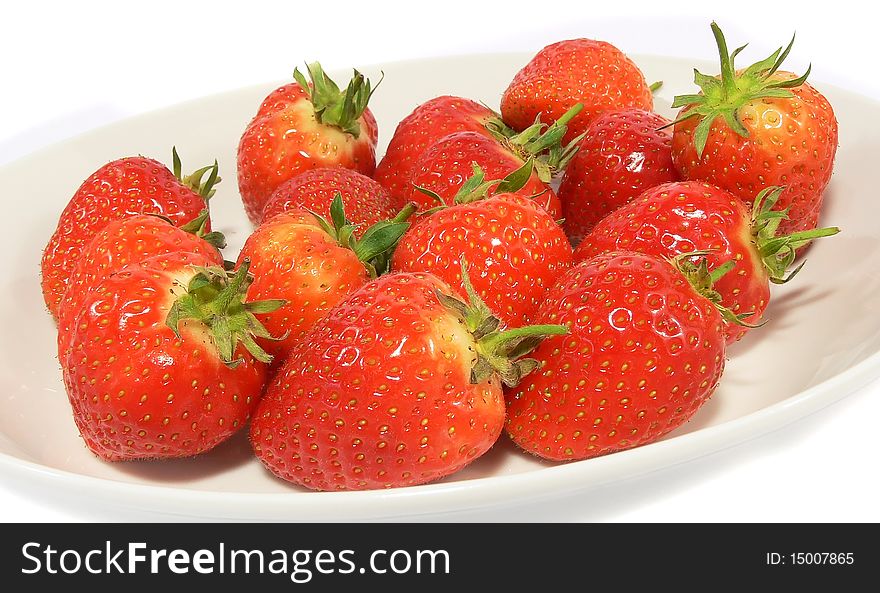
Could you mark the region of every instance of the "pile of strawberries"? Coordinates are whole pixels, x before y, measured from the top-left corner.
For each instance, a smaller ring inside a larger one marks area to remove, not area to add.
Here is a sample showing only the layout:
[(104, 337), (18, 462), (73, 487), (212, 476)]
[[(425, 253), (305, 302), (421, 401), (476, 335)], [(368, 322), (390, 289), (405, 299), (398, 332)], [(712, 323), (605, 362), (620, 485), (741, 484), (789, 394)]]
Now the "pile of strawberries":
[(399, 124), (382, 159), (376, 166), (377, 123), (367, 106), (376, 88), (358, 72), (342, 90), (315, 63), (265, 99), (239, 141), (238, 183), (245, 210), (255, 228), (235, 262), (223, 260), (224, 236), (213, 229), (207, 206), (219, 179), (217, 162), (185, 177), (175, 150), (173, 170), (145, 157), (123, 158), (103, 166), (84, 182), (64, 210), (42, 258), (42, 284), (47, 306), (58, 322), (58, 354), (75, 421), (88, 448), (107, 461), (196, 456), (246, 428), (256, 456), (278, 477), (317, 490), (364, 489), (414, 485), (447, 476), (484, 454), (505, 433), (524, 450), (550, 460), (579, 460), (650, 443), (687, 421), (709, 399), (723, 374), (726, 346), (763, 323), (772, 283), (786, 283), (800, 268), (795, 259), (811, 240), (838, 232), (817, 225), (837, 146), (837, 124), (829, 102), (802, 77), (779, 69), (792, 45), (739, 70), (719, 28), (712, 24), (721, 59), (721, 75), (694, 74), (699, 93), (675, 97), (675, 123), (653, 113), (652, 88), (634, 63), (611, 44), (587, 39), (566, 40), (544, 48), (517, 74), (501, 97), (500, 114), (470, 99), (442, 95), (419, 106)]

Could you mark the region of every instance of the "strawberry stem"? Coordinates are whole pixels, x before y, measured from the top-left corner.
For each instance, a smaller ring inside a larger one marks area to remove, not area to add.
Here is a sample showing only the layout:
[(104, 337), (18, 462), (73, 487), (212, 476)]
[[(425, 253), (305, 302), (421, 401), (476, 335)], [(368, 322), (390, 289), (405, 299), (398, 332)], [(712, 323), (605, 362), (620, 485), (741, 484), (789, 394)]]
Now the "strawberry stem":
[(712, 21), (711, 26), (720, 57), (721, 74), (717, 77), (706, 75), (694, 69), (694, 81), (701, 89), (700, 94), (679, 95), (674, 98), (672, 108), (686, 108), (673, 124), (696, 118), (700, 119), (694, 131), (694, 142), (698, 157), (702, 157), (711, 127), (716, 119), (721, 116), (730, 129), (746, 139), (750, 134), (739, 118), (739, 109), (751, 101), (767, 97), (788, 98), (794, 96), (788, 89), (803, 85), (811, 71), (810, 66), (802, 76), (788, 80), (773, 77), (789, 53), (794, 43), (794, 37), (785, 49), (780, 47), (768, 57), (750, 66), (738, 73), (735, 64), (735, 58), (746, 48), (745, 44), (730, 53), (723, 33), (716, 23)]
[[(179, 228), (196, 236), (204, 240), (219, 250), (226, 247), (226, 240), (224, 235), (218, 231), (207, 231), (207, 227), (210, 221), (209, 210), (205, 207), (197, 217), (182, 225)], [(172, 221), (166, 219), (169, 223)]]
[(771, 186), (759, 192), (753, 204), (752, 213), (752, 230), (753, 242), (772, 283), (783, 284), (791, 280), (803, 268), (803, 262), (791, 272), (788, 271), (796, 259), (797, 250), (813, 240), (834, 235), (840, 232), (839, 227), (827, 227), (807, 230), (779, 236), (777, 234), (781, 221), (788, 218), (787, 210), (772, 210), (785, 188), (777, 186)]
[[(670, 260), (670, 263), (682, 273), (697, 293), (709, 300), (719, 312), (724, 320), (729, 323), (749, 328), (761, 327), (765, 322), (755, 325), (750, 324), (745, 321), (752, 313), (737, 314), (722, 304), (722, 296), (714, 288), (714, 283), (734, 268), (736, 263), (732, 260), (728, 261), (711, 271), (708, 268), (708, 262), (706, 256), (712, 252), (705, 250), (700, 250), (680, 254)], [(700, 258), (696, 263), (691, 260), (695, 258)]]
[(709, 275), (709, 280), (711, 286), (719, 280), (735, 267), (735, 263), (732, 259), (719, 266), (711, 271)]
[(372, 95), (381, 83), (382, 78), (374, 88), (369, 80), (355, 68), (352, 78), (344, 91), (325, 73), (318, 61), (306, 65), (308, 79), (296, 68), (292, 76), (308, 96), (314, 107), (316, 118), (320, 123), (336, 127), (356, 138), (360, 136), (361, 131), (359, 121), (367, 107)]
[[(518, 191), (528, 183), (534, 169), (534, 159), (530, 158), (522, 166), (501, 179), (485, 181), (485, 172), (476, 162), (472, 162), (472, 175), (460, 187), (453, 199), (453, 204), (463, 204), (472, 203), (489, 197), (490, 191), (494, 187), (493, 195), (500, 193), (513, 193)], [(417, 190), (438, 202), (438, 205), (422, 213), (428, 215), (448, 207), (442, 197), (431, 190), (418, 186), (414, 186)]]
[[(197, 193), (207, 202), (216, 192), (215, 186), (223, 180), (219, 176), (219, 167), (216, 158), (213, 165), (203, 167), (186, 176), (182, 175), (182, 164), (175, 145), (172, 149), (173, 172), (174, 176), (184, 185)], [(209, 173), (208, 178), (202, 181), (206, 173)]]
[(473, 288), (466, 263), (462, 257), (462, 284), (469, 299), (467, 303), (457, 297), (438, 291), (437, 296), (441, 303), (462, 318), (476, 342), (477, 358), (471, 370), (471, 384), (477, 384), (497, 375), (506, 387), (514, 387), (530, 372), (537, 368), (540, 364), (537, 360), (525, 357), (539, 345), (543, 339), (555, 335), (566, 335), (569, 329), (563, 325), (535, 325), (499, 331), (500, 321), (489, 309)]
[(315, 212), (311, 212), (323, 230), (335, 240), (339, 246), (352, 250), (363, 264), (373, 279), (388, 271), (391, 255), (399, 240), (410, 226), (408, 220), (417, 210), (417, 206), (409, 202), (393, 219), (378, 222), (367, 229), (361, 238), (356, 235), (356, 226), (347, 219), (341, 194), (337, 192), (330, 206), (330, 221)]
[(268, 364), (273, 358), (259, 346), (253, 338), (280, 339), (284, 337), (273, 338), (254, 314), (272, 312), (287, 303), (283, 300), (277, 299), (244, 303), (246, 292), (253, 279), (249, 272), (250, 261), (246, 258), (237, 272), (231, 275), (219, 267), (195, 267), (196, 273), (184, 288), (184, 293), (175, 300), (165, 320), (167, 326), (180, 338), (179, 327), (182, 320), (194, 319), (207, 327), (223, 363), (232, 368), (243, 362), (243, 358), (234, 358), (236, 347), (239, 343), (257, 360)]
[(486, 129), (509, 150), (523, 161), (534, 159), (534, 168), (542, 182), (549, 183), (554, 175), (563, 170), (578, 151), (580, 141), (585, 134), (580, 135), (563, 147), (562, 142), (568, 128), (567, 124), (583, 109), (583, 104), (577, 103), (556, 121), (549, 125), (542, 123), (539, 115), (533, 124), (517, 134), (497, 118), (490, 118), (486, 125)]

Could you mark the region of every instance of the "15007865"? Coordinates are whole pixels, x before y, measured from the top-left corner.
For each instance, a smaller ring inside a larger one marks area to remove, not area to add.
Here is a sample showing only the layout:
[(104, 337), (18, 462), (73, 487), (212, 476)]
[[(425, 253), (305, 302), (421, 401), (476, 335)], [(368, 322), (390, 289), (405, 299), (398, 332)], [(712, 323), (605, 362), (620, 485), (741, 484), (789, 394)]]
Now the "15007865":
[(765, 557), (766, 565), (853, 565), (855, 561), (853, 552), (792, 552), (788, 553), (768, 552)]

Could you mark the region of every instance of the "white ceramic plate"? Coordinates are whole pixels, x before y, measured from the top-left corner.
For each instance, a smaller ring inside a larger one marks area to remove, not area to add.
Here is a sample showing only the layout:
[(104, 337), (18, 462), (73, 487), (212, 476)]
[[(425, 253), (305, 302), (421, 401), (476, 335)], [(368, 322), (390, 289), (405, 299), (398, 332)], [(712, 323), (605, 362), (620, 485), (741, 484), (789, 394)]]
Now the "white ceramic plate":
[[(111, 125), (50, 148), (0, 169), (0, 204), (8, 217), (0, 241), (6, 264), (0, 280), (0, 467), (4, 478), (64, 499), (144, 512), (198, 518), (246, 519), (337, 520), (427, 517), (568, 494), (692, 459), (773, 429), (826, 406), (880, 375), (880, 230), (875, 226), (874, 159), (880, 148), (880, 105), (859, 96), (819, 84), (834, 106), (840, 122), (841, 143), (823, 222), (841, 226), (844, 232), (813, 247), (798, 281), (774, 291), (767, 327), (755, 331), (729, 351), (730, 361), (718, 392), (690, 423), (655, 444), (597, 459), (567, 464), (546, 464), (519, 452), (504, 438), (492, 451), (463, 471), (437, 484), (379, 492), (313, 493), (274, 479), (255, 459), (243, 434), (212, 452), (195, 459), (166, 462), (106, 464), (91, 455), (80, 440), (72, 420), (55, 354), (54, 326), (43, 305), (39, 287), (39, 257), (64, 205), (81, 182), (100, 165), (117, 157), (139, 153), (168, 161), (174, 143), (190, 169), (219, 158), (223, 181), (212, 204), (214, 220), (230, 241), (227, 259), (233, 259), (249, 230), (236, 190), (234, 175), (236, 145), (242, 130), (273, 85), (245, 89), (195, 101)], [(458, 57), (383, 65), (386, 78), (371, 104), (386, 144), (398, 121), (417, 104), (439, 94), (457, 94), (496, 105), (507, 83), (529, 55), (513, 54)], [(671, 96), (692, 89), (692, 62), (644, 55), (636, 58), (649, 80), (664, 80), (657, 108), (668, 116)], [(347, 80), (349, 72), (336, 72), (337, 80)], [(697, 64), (711, 72), (718, 68), (711, 64)], [(367, 68), (368, 75), (378, 75), (378, 68)]]

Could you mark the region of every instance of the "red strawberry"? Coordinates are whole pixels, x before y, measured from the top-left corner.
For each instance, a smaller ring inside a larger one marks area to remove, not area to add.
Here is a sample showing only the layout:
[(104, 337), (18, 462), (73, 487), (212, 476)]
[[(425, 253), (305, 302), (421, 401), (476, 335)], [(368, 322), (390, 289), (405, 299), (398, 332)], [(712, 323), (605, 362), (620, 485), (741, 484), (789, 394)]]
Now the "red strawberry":
[(554, 43), (540, 50), (534, 58), (518, 72), (502, 96), (501, 111), (504, 122), (516, 130), (526, 129), (539, 116), (546, 121), (557, 119), (577, 103), (583, 104), (584, 110), (570, 122), (565, 139), (566, 143), (585, 132), (594, 119), (604, 112), (632, 107), (650, 111), (653, 106), (652, 93), (640, 70), (627, 56), (614, 46), (606, 42), (587, 39), (574, 39)]
[(374, 178), (390, 192), (397, 208), (401, 208), (407, 203), (411, 188), (410, 181), (421, 155), (437, 141), (451, 133), (463, 131), (474, 131), (490, 138), (491, 134), (487, 129), (486, 124), (497, 115), (489, 108), (468, 99), (451, 96), (442, 96), (430, 100), (420, 105), (409, 115), (401, 121), (397, 127), (384, 156), (377, 166)]
[(459, 295), (466, 296), (460, 265), (466, 261), (470, 266), (471, 278), (477, 294), (507, 326), (516, 327), (528, 324), (534, 316), (547, 291), (570, 264), (572, 249), (563, 232), (552, 216), (532, 200), (513, 194), (505, 193), (473, 202), (446, 207), (420, 220), (404, 234), (392, 257), (392, 267), (395, 271), (428, 272), (436, 275), (456, 290)]
[(331, 203), (337, 194), (341, 195), (343, 201), (346, 206), (346, 216), (355, 224), (364, 229), (383, 220), (393, 219), (397, 212), (387, 191), (375, 181), (355, 171), (339, 167), (315, 169), (299, 174), (279, 186), (271, 196), (262, 214), (262, 220), (268, 220), (278, 213), (293, 209), (304, 209), (329, 218)]
[[(176, 227), (167, 219), (153, 215), (135, 215), (111, 222), (101, 229), (83, 250), (68, 280), (68, 285), (58, 309), (59, 336), (68, 336), (70, 323), (83, 309), (82, 303), (92, 288), (109, 276), (134, 263), (138, 263), (150, 257), (178, 252), (198, 255), (211, 261), (211, 265), (223, 266), (223, 259), (218, 249), (224, 246), (224, 236), (218, 232), (204, 233), (208, 220), (207, 208), (194, 220), (181, 227)], [(59, 343), (59, 350), (63, 350), (63, 345)]]
[(606, 112), (597, 117), (578, 146), (578, 151), (567, 167), (559, 189), (565, 232), (576, 245), (602, 217), (641, 194), (646, 189), (679, 179), (672, 163), (671, 146), (672, 135), (670, 130), (661, 128), (671, 123), (662, 116), (636, 108)]
[(701, 94), (676, 97), (673, 107), (682, 107), (675, 125), (673, 139), (673, 159), (683, 178), (703, 181), (726, 189), (749, 204), (762, 189), (774, 186), (786, 187), (776, 204), (776, 210), (787, 212), (788, 218), (780, 223), (780, 232), (785, 234), (817, 227), (824, 190), (831, 177), (838, 140), (838, 125), (831, 106), (822, 94), (805, 82), (810, 69), (801, 77), (778, 70), (793, 45), (779, 49), (766, 59), (743, 70), (735, 70), (734, 59), (739, 50), (729, 54), (723, 34), (716, 24), (711, 24), (721, 57), (721, 75), (715, 78), (695, 72), (695, 81), (702, 89)]
[(569, 335), (547, 338), (533, 354), (541, 365), (507, 394), (508, 410), (507, 432), (520, 447), (541, 457), (556, 460), (583, 459), (651, 443), (691, 418), (715, 390), (725, 363), (724, 320), (714, 304), (699, 292), (707, 289), (705, 266), (694, 281), (702, 287), (698, 291), (671, 263), (653, 256), (623, 252), (610, 252), (585, 261), (571, 268), (550, 292), (539, 317), (542, 323), (561, 323), (570, 329)]
[[(793, 264), (796, 249), (813, 239), (838, 233), (836, 228), (819, 229), (781, 236), (777, 230), (784, 218), (771, 210), (779, 197), (782, 188), (772, 188), (761, 192), (756, 199), (753, 212), (735, 196), (721, 189), (700, 182), (677, 182), (663, 185), (648, 190), (635, 200), (613, 212), (599, 222), (574, 252), (574, 260), (580, 261), (608, 251), (627, 250), (669, 258), (696, 251), (705, 251), (709, 269), (716, 270), (727, 262), (735, 262), (735, 269), (715, 279), (714, 287), (726, 307), (736, 315), (748, 315), (749, 320), (759, 320), (767, 307), (770, 296), (769, 282), (784, 283), (801, 268), (790, 274), (786, 271)], [(749, 329), (748, 325), (732, 324), (728, 326), (728, 343), (740, 339)]]
[(270, 334), (282, 338), (261, 342), (263, 347), (281, 362), (294, 344), (325, 314), (346, 296), (386, 269), (389, 252), (409, 225), (405, 220), (414, 209), (406, 209), (395, 219), (378, 223), (357, 236), (343, 209), (342, 199), (338, 194), (331, 205), (331, 223), (304, 210), (294, 209), (277, 215), (261, 224), (247, 240), (239, 257), (239, 265), (248, 260), (255, 277), (247, 292), (247, 301), (282, 298), (288, 301), (285, 305), (260, 317)]
[(213, 267), (214, 259), (194, 254), (174, 253), (157, 256), (129, 266), (105, 278), (84, 298), (81, 311), (67, 336), (59, 336), (59, 342), (71, 345), (61, 360), (65, 384), (77, 426), (88, 447), (101, 458), (112, 461), (190, 456), (209, 450), (233, 434), (245, 424), (258, 399), (266, 377), (266, 362), (270, 359), (253, 341), (254, 336), (268, 335), (252, 314), (272, 309), (279, 303), (241, 304), (249, 278), (246, 265), (230, 281), (222, 268)]
[(324, 73), (317, 61), (308, 66), (309, 82), (297, 69), (293, 74), (297, 82), (280, 87), (267, 96), (243, 134), (238, 147), (238, 174), (239, 188), (248, 217), (254, 225), (261, 223), (263, 209), (273, 193), (282, 183), (307, 170), (322, 167), (339, 166), (355, 170), (366, 175), (372, 175), (375, 169), (375, 150), (378, 134), (376, 122), (367, 105), (373, 90), (369, 81), (357, 71), (344, 92)]
[[(57, 309), (67, 287), (68, 279), (81, 256), (82, 251), (97, 233), (109, 223), (139, 213), (162, 214), (178, 226), (194, 219), (205, 209), (206, 201), (214, 193), (213, 186), (218, 182), (216, 161), (213, 167), (203, 167), (187, 177), (182, 177), (180, 159), (173, 150), (174, 173), (155, 160), (144, 157), (128, 157), (111, 162), (96, 171), (77, 190), (62, 213), (57, 226), (44, 251), (41, 264), (43, 296), (50, 313), (57, 318)], [(209, 178), (203, 181), (206, 172)]]
[(491, 138), (475, 132), (461, 132), (452, 134), (441, 139), (424, 152), (412, 174), (408, 200), (425, 209), (438, 205), (424, 193), (425, 188), (440, 197), (445, 204), (451, 204), (476, 165), (491, 179), (501, 179), (521, 169), (529, 162), (533, 163), (530, 176), (516, 193), (526, 196), (533, 196), (557, 219), (561, 214), (559, 199), (549, 185), (552, 175), (566, 166), (577, 150), (573, 143), (566, 148), (561, 147), (560, 139), (565, 132), (565, 125), (578, 110), (574, 109), (549, 127), (538, 122), (520, 134), (514, 134), (489, 124), (491, 130), (496, 132), (496, 137)]
[(514, 384), (535, 365), (533, 360), (516, 358), (528, 352), (541, 336), (564, 332), (560, 326), (522, 328), (497, 332), (498, 320), (490, 317), (482, 304), (473, 300), (470, 306), (449, 296), (449, 287), (430, 274), (388, 274), (361, 287), (339, 304), (295, 346), (286, 362), (267, 388), (251, 423), (251, 439), (256, 455), (276, 476), (317, 490), (369, 489), (420, 484), (454, 473), (490, 449), (502, 430), (505, 415), (501, 383)]

